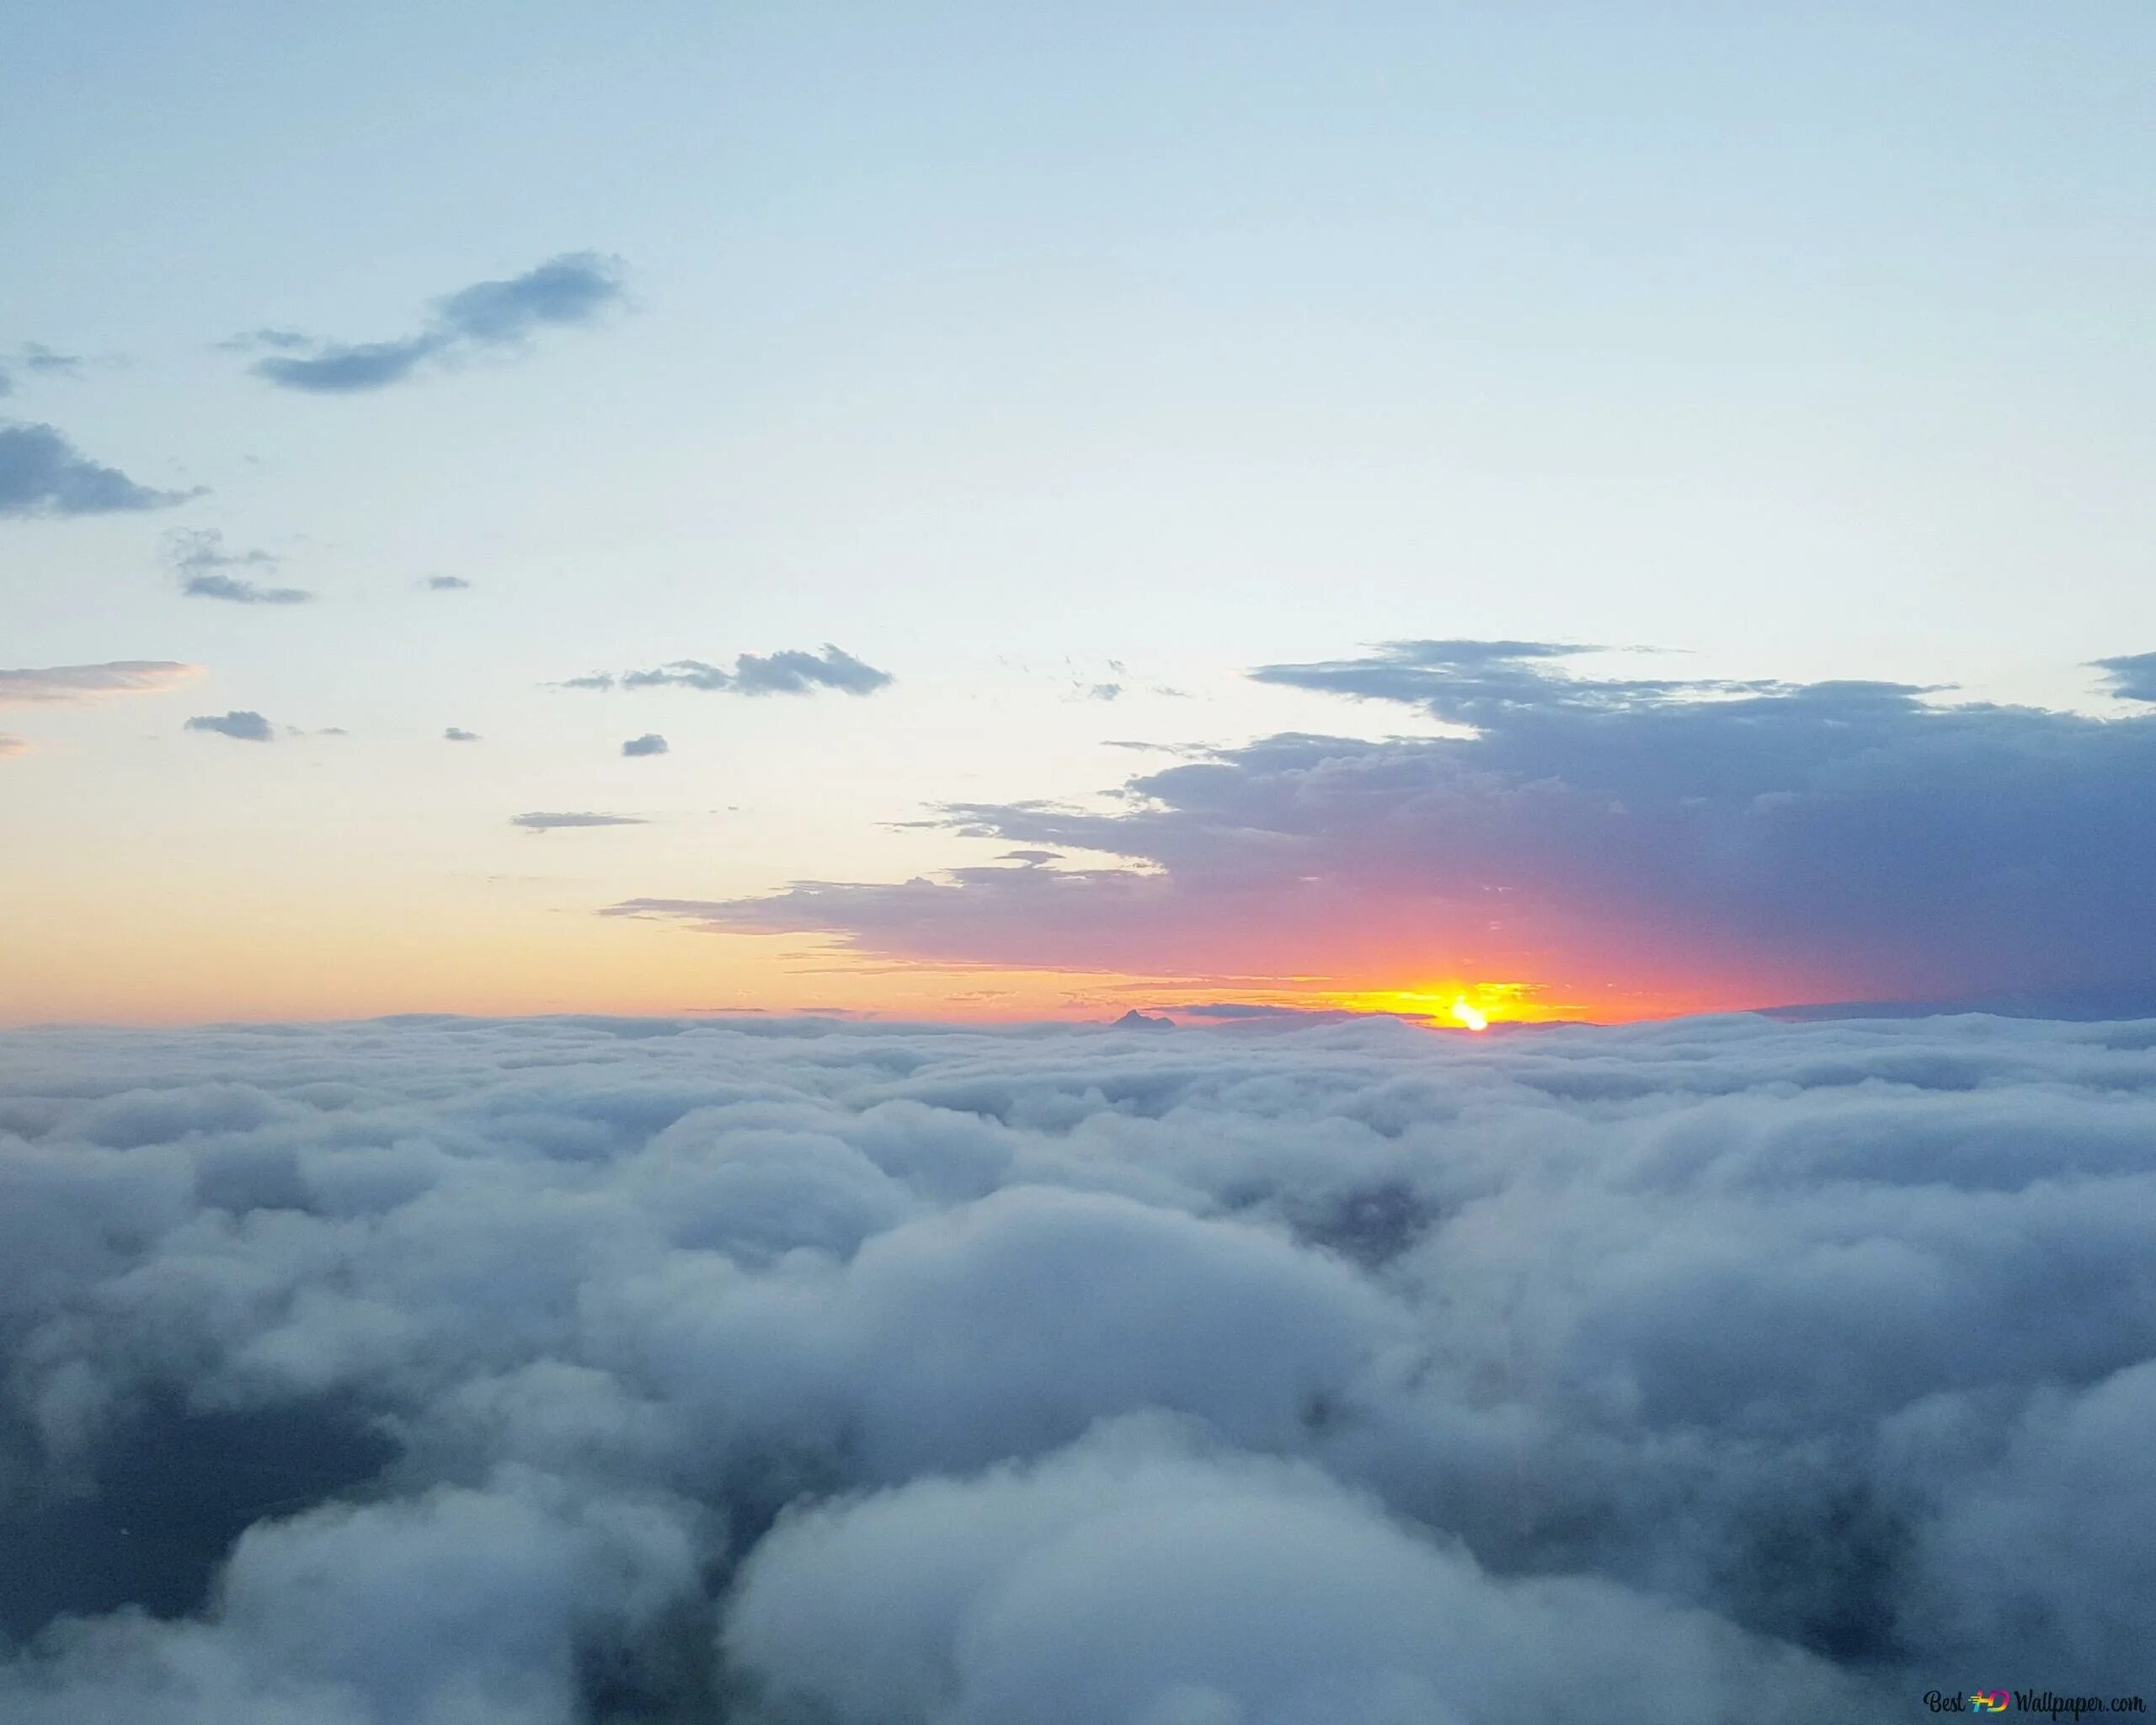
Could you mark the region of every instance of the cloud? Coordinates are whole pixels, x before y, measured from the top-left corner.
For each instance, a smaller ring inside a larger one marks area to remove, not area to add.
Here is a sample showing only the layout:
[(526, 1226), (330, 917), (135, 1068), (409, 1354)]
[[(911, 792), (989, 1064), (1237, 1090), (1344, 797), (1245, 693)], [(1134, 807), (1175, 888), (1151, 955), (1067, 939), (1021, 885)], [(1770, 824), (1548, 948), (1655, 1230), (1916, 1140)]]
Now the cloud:
[(444, 740), (457, 743), (476, 742), (482, 740), (479, 734), (459, 727), (451, 726), (445, 729), (443, 737)]
[(473, 585), (471, 581), (460, 576), (438, 574), (427, 577), (424, 585), (427, 590), (440, 592), (469, 590)]
[(646, 734), (624, 741), (620, 748), (622, 756), (631, 757), (664, 755), (669, 751), (669, 745), (664, 737), (657, 734)]
[[(255, 374), (280, 387), (314, 393), (355, 393), (382, 388), (406, 380), (427, 366), (448, 367), (487, 355), (519, 353), (542, 329), (590, 324), (623, 297), (618, 262), (590, 252), (561, 254), (516, 277), (475, 284), (435, 301), (433, 317), (424, 328), (403, 338), (355, 344), (310, 342), (291, 331), (269, 330), (234, 340), (240, 345), (279, 349), (255, 360)], [(293, 350), (304, 344), (314, 350), (302, 356)]]
[(29, 751), (30, 745), (25, 740), (10, 734), (0, 733), (0, 758), (5, 758)]
[(188, 492), (159, 491), (138, 484), (116, 468), (101, 465), (80, 454), (54, 426), (45, 424), (0, 423), (0, 516), (69, 516), (142, 510), (171, 506), (201, 494), (200, 489)]
[(604, 672), (571, 681), (563, 686), (600, 689), (674, 686), (753, 696), (809, 693), (819, 688), (835, 689), (854, 696), (867, 696), (891, 684), (893, 677), (827, 643), (819, 654), (790, 649), (767, 655), (741, 654), (730, 670), (696, 660), (680, 660), (654, 669), (623, 672), (617, 679)]
[(1355, 661), (1263, 668), (1263, 681), (1413, 706), (1467, 734), (1364, 740), (1291, 733), (1209, 753), (1129, 780), (1102, 810), (1027, 803), (948, 805), (938, 824), (1006, 845), (1106, 855), (1115, 865), (1086, 869), (971, 868), (899, 884), (806, 882), (766, 899), (629, 900), (630, 908), (729, 930), (825, 933), (880, 958), (1173, 975), (1348, 977), (1364, 988), (1414, 987), (1423, 975), (1528, 980), (1569, 1011), (1858, 1000), (2053, 997), (2094, 991), (2156, 997), (2156, 905), (2141, 884), (2156, 841), (2156, 713), (2118, 720), (1988, 704), (1937, 705), (1910, 684), (1593, 679), (1565, 675), (1561, 645), (1417, 641)]
[(498, 1020), (417, 1016), (371, 1023), (0, 1034), (0, 1715), (32, 1725), (129, 1718), (202, 1722), (815, 1717), (827, 1725), (1486, 1720), (1525, 1710), (1628, 1724), (1886, 1717), (1961, 1669), (2021, 1669), (2111, 1694), (2143, 1686), (2156, 1615), (2156, 1022), (2073, 1024), (1971, 1017), (1789, 1025), (1745, 1016), (1470, 1041), (1387, 1022), (1241, 1023), (1138, 1036), (1091, 1025), (976, 1031), (767, 1017)]
[(235, 569), (275, 569), (279, 560), (259, 548), (240, 553), (226, 551), (221, 533), (213, 528), (180, 531), (171, 536), (168, 547), (168, 558), (183, 580), (182, 591), (188, 596), (204, 597), (243, 604), (283, 606), (311, 602), (316, 595), (303, 589), (268, 586), (225, 572)]
[(511, 816), (510, 825), (532, 830), (549, 830), (558, 829), (612, 826), (649, 824), (642, 818), (590, 812), (530, 812)]
[(81, 375), (83, 361), (81, 356), (61, 353), (38, 343), (23, 343), (10, 354), (0, 355), (0, 398), (13, 393), (15, 373), (23, 372), (36, 376), (76, 377)]
[(99, 664), (39, 668), (0, 669), (0, 705), (83, 702), (119, 694), (163, 692), (201, 675), (202, 666), (173, 661), (125, 660)]
[(267, 743), (274, 740), (274, 729), (261, 713), (249, 710), (234, 710), (220, 716), (198, 716), (190, 718), (184, 722), (184, 729), (215, 733), (236, 740)]
[(2104, 670), (2113, 693), (2121, 698), (2141, 702), (2156, 702), (2156, 652), (2106, 659), (2093, 662), (2095, 667)]

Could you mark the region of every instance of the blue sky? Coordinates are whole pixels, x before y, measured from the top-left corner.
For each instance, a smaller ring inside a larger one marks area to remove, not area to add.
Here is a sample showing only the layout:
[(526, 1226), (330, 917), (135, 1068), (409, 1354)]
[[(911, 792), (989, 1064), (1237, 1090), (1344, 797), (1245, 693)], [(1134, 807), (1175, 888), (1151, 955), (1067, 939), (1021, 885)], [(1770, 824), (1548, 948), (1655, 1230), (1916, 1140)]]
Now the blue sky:
[[(636, 899), (734, 902), (811, 879), (873, 884), (993, 859), (1008, 841), (921, 823), (941, 804), (1098, 799), (1149, 764), (1116, 743), (1237, 749), (1277, 733), (1433, 735), (1433, 716), (1247, 674), (1267, 665), (1353, 660), (1385, 641), (1497, 639), (1666, 649), (1665, 677), (1888, 681), (2116, 718), (2089, 660), (2156, 648), (2148, 80), (2156, 20), (2139, 6), (942, 7), (188, 6), (85, 4), (18, 19), (0, 72), (2, 421), (54, 427), (82, 457), (183, 500), (154, 509), (0, 518), (0, 669), (169, 661), (203, 670), (163, 692), (0, 709), (0, 836), (24, 873), (0, 930), (24, 958), (0, 993), (8, 1018), (595, 1005), (644, 1008), (820, 999), (780, 935), (712, 934), (593, 913)], [(584, 320), (450, 350), (387, 388), (334, 396), (278, 387), (230, 339), (274, 328), (334, 344), (392, 342), (435, 327), (446, 297), (588, 253), (622, 289)], [(560, 690), (570, 678), (833, 645), (894, 679), (873, 696)], [(230, 575), (315, 596), (280, 606), (186, 595), (180, 563), (209, 531)], [(880, 1008), (972, 1010), (960, 982), (839, 977), (844, 998)], [(511, 822), (529, 812), (612, 812), (640, 825), (536, 834)], [(185, 721), (260, 713), (273, 747)], [(1028, 964), (1053, 977), (1091, 961), (1046, 937)], [(967, 943), (883, 959), (984, 963)], [(1004, 981), (1011, 1011), (1067, 996)]]

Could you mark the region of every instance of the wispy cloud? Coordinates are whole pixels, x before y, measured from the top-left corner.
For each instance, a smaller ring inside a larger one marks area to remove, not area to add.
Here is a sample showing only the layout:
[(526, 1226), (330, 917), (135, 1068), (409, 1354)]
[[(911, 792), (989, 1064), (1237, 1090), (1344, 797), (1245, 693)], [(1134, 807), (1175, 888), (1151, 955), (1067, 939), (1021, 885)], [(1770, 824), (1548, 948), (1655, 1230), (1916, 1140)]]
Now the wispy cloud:
[(79, 452), (52, 425), (17, 422), (0, 424), (0, 516), (72, 516), (138, 511), (172, 506), (202, 494), (200, 489), (184, 492), (159, 490), (138, 484), (119, 469), (93, 462)]
[(83, 702), (115, 695), (161, 692), (173, 688), (200, 675), (203, 667), (182, 662), (131, 660), (77, 665), (0, 670), (0, 704)]
[(478, 734), (456, 726), (446, 727), (442, 734), (444, 740), (454, 743), (469, 743), (482, 740)]
[(316, 596), (309, 590), (290, 587), (266, 586), (229, 571), (247, 569), (270, 571), (279, 568), (279, 559), (265, 551), (227, 552), (218, 530), (203, 529), (175, 533), (168, 543), (168, 554), (187, 595), (249, 605), (286, 606), (311, 602)]
[(293, 331), (274, 329), (234, 339), (242, 345), (277, 349), (254, 361), (254, 373), (282, 387), (314, 393), (354, 393), (379, 389), (405, 381), (426, 366), (448, 367), (480, 355), (520, 352), (542, 329), (589, 324), (623, 299), (619, 262), (590, 251), (561, 254), (516, 277), (479, 282), (435, 301), (432, 315), (421, 328), (404, 337), (359, 343), (313, 342)]
[(80, 376), (84, 361), (79, 355), (61, 353), (39, 343), (25, 342), (8, 353), (0, 354), (0, 397), (13, 393), (17, 375), (72, 377)]
[(649, 824), (645, 819), (610, 814), (587, 812), (527, 812), (511, 817), (510, 825), (529, 830), (542, 831), (565, 829), (622, 826)]
[(456, 575), (437, 574), (427, 577), (424, 584), (427, 590), (437, 592), (462, 591), (470, 590), (473, 585), (469, 579)]
[(191, 717), (184, 722), (184, 729), (219, 734), (237, 740), (267, 743), (275, 741), (275, 729), (260, 713), (249, 710), (232, 710), (221, 715)]
[(832, 689), (858, 697), (873, 694), (894, 682), (892, 675), (868, 665), (828, 643), (819, 654), (787, 649), (768, 655), (742, 653), (729, 670), (699, 660), (683, 659), (652, 669), (614, 674), (601, 672), (568, 680), (560, 687), (598, 690), (677, 687), (752, 697), (810, 693), (819, 689)]
[(27, 752), (30, 746), (25, 740), (10, 734), (0, 733), (0, 759)]

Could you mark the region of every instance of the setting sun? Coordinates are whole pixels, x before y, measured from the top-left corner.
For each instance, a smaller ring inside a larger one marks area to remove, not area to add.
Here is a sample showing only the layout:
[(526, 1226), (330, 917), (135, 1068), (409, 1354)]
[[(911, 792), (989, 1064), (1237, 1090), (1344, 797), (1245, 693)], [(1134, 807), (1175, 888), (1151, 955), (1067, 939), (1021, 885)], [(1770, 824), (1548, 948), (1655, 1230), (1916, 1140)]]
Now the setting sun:
[(1452, 1017), (1471, 1032), (1483, 1032), (1488, 1028), (1489, 1020), (1486, 1015), (1472, 1006), (1463, 996), (1455, 998), (1450, 1009)]

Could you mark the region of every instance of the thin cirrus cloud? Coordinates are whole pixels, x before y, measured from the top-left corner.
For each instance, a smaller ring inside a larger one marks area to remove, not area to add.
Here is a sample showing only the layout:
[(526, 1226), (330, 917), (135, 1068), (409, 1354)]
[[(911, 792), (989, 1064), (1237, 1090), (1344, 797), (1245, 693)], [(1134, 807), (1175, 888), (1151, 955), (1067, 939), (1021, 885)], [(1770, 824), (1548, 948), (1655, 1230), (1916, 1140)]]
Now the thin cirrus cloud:
[(430, 320), (415, 333), (396, 339), (357, 343), (314, 341), (294, 331), (272, 328), (235, 339), (227, 346), (273, 350), (254, 360), (253, 373), (281, 387), (310, 393), (344, 394), (371, 392), (404, 382), (428, 368), (448, 368), (481, 356), (518, 354), (543, 329), (589, 325), (624, 298), (619, 261), (588, 251), (560, 254), (515, 277), (481, 281), (436, 300)]
[(35, 377), (80, 377), (84, 363), (82, 356), (59, 352), (40, 343), (25, 342), (7, 355), (0, 355), (0, 398), (13, 393), (19, 373)]
[(592, 690), (677, 687), (752, 697), (811, 693), (826, 688), (858, 697), (870, 695), (892, 684), (894, 677), (828, 643), (818, 654), (792, 649), (766, 655), (746, 653), (738, 655), (732, 670), (691, 659), (676, 660), (655, 668), (616, 674), (600, 672), (566, 681), (561, 687)]
[(227, 551), (221, 534), (212, 528), (175, 533), (168, 544), (168, 555), (186, 595), (248, 605), (289, 606), (312, 602), (316, 595), (309, 590), (291, 587), (267, 585), (231, 571), (241, 569), (270, 571), (279, 568), (279, 558), (259, 548), (243, 552)]
[(184, 729), (214, 734), (238, 740), (268, 744), (275, 740), (275, 728), (261, 713), (250, 710), (232, 710), (221, 715), (195, 716), (185, 720)]
[(14, 1725), (112, 1721), (727, 1719), (878, 1725), (1497, 1722), (1521, 1713), (1632, 1725), (1900, 1718), (1945, 1674), (2028, 1671), (2107, 1696), (2147, 1687), (2155, 1567), (2156, 1026), (1960, 1020), (1796, 1025), (1746, 1017), (1468, 1042), (1385, 1021), (967, 1029), (785, 1020), (407, 1017), (360, 1024), (22, 1031), (0, 1039), (0, 1306), (12, 1327), (0, 1401), (12, 1489), (0, 1495), (0, 1715)]
[(184, 492), (159, 490), (140, 484), (117, 468), (97, 462), (83, 455), (51, 425), (36, 423), (0, 423), (0, 517), (77, 516), (141, 511), (172, 506), (201, 494), (200, 489)]
[(176, 661), (126, 660), (77, 665), (0, 670), (0, 704), (60, 704), (90, 702), (116, 695), (159, 693), (175, 687), (202, 674), (202, 666)]
[[(947, 805), (938, 823), (961, 835), (1110, 858), (1106, 867), (976, 868), (895, 884), (810, 881), (762, 899), (627, 900), (601, 914), (678, 918), (714, 930), (825, 934), (866, 955), (917, 963), (958, 960), (1098, 971), (1317, 976), (1406, 990), (1422, 975), (1522, 979), (1556, 1002), (1622, 1016), (1626, 1000), (1732, 1006), (1829, 1000), (2156, 1000), (2156, 903), (2146, 891), (2147, 858), (2156, 852), (2156, 713), (2107, 720), (2063, 712), (1939, 701), (1912, 684), (1595, 678), (1568, 675), (1569, 644), (1415, 641), (1342, 661), (1262, 667), (1259, 681), (1410, 707), (1470, 734), (1370, 741), (1292, 733), (1212, 752), (1131, 780), (1105, 812), (1028, 804)], [(2104, 661), (2124, 694), (2146, 686), (2149, 655)]]
[(593, 812), (524, 812), (511, 817), (509, 824), (530, 831), (546, 831), (558, 830), (622, 826), (649, 824), (644, 818)]

